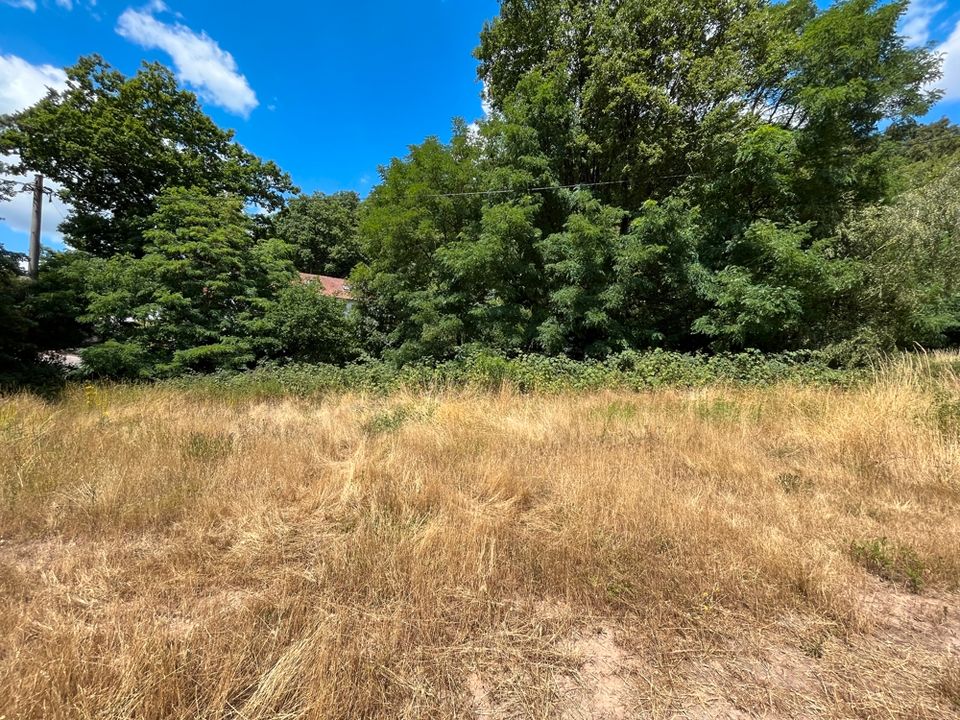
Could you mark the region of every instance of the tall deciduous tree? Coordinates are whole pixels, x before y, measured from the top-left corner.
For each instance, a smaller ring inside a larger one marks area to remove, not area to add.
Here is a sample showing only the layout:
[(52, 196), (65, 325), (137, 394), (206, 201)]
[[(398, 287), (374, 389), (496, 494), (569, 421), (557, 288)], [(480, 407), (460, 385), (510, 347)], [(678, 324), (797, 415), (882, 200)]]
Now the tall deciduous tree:
[(293, 189), (289, 178), (274, 163), (262, 161), (233, 140), (233, 132), (220, 129), (201, 109), (194, 94), (180, 89), (171, 71), (156, 63), (145, 64), (133, 77), (125, 77), (97, 56), (89, 56), (67, 70), (67, 88), (51, 92), (30, 109), (0, 119), (0, 153), (15, 153), (19, 160), (17, 169), (40, 172), (61, 185), (63, 197), (74, 208), (62, 227), (66, 240), (74, 247), (104, 257), (119, 253), (143, 254), (149, 217), (157, 210), (157, 197), (169, 186), (195, 187), (208, 194), (229, 193), (273, 211), (281, 206), (284, 193)]
[(294, 274), (288, 247), (269, 242), (252, 244), (252, 221), (244, 212), (242, 198), (205, 195), (201, 189), (170, 188), (159, 197), (157, 210), (149, 219), (151, 229), (146, 232), (143, 258), (116, 255), (104, 264), (89, 291), (90, 302), (85, 318), (105, 342), (84, 352), (84, 358), (94, 371), (102, 370), (104, 374), (147, 374), (246, 366), (262, 354), (259, 343), (265, 341), (262, 320), (274, 295), (289, 285)]
[(13, 378), (35, 356), (35, 350), (30, 336), (33, 325), (25, 308), (28, 289), (28, 285), (20, 268), (21, 256), (8, 252), (0, 245), (0, 386), (7, 385), (7, 378)]
[(275, 219), (272, 230), (280, 238), (295, 248), (295, 262), (299, 271), (341, 277), (346, 277), (363, 257), (358, 232), (360, 197), (354, 192), (338, 192), (329, 195), (317, 193), (292, 197)]
[(908, 48), (896, 31), (906, 1), (842, 0), (821, 11), (812, 0), (589, 0), (501, 0), (500, 15), (485, 27), (476, 53), (492, 115), (445, 146), (430, 140), (390, 166), (370, 199), (362, 232), (372, 261), (356, 276), (365, 307), (373, 309), (388, 347), (403, 349), (398, 355), (447, 355), (471, 343), (581, 355), (600, 355), (626, 347), (665, 345), (678, 348), (759, 346), (772, 350), (831, 341), (855, 331), (858, 270), (867, 260), (835, 238), (844, 218), (890, 195), (893, 165), (881, 124), (904, 125), (926, 112), (938, 94), (927, 89), (938, 73), (938, 58), (927, 48)]

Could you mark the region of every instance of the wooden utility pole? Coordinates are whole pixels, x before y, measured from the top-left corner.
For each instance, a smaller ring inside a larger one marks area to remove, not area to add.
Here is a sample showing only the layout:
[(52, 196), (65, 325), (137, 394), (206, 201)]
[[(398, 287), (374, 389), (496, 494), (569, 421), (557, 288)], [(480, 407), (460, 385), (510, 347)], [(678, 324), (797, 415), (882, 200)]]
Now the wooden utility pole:
[(40, 243), (42, 212), (42, 202), (44, 191), (42, 175), (38, 174), (34, 177), (31, 227), (29, 249), (28, 273), (32, 279), (36, 279), (38, 275), (41, 247)]

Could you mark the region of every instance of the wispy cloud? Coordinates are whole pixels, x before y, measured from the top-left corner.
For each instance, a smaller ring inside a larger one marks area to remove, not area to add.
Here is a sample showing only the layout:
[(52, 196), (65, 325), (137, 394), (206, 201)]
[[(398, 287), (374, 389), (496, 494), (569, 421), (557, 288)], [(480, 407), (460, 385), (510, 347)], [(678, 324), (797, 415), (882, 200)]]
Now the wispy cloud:
[(942, 77), (936, 85), (944, 90), (944, 100), (955, 100), (960, 99), (960, 21), (958, 21), (948, 38), (936, 49), (943, 56)]
[(36, 0), (0, 0), (4, 4), (19, 8), (23, 8), (32, 11), (36, 11), (37, 7)]
[(128, 8), (119, 18), (116, 30), (119, 35), (145, 48), (162, 50), (170, 55), (179, 78), (197, 92), (201, 98), (233, 113), (246, 117), (259, 103), (245, 76), (240, 73), (236, 62), (232, 55), (220, 48), (219, 44), (204, 32), (198, 33), (178, 22), (167, 23), (157, 19), (156, 15), (169, 10), (161, 0), (155, 0), (142, 9)]
[(930, 39), (931, 26), (934, 18), (945, 6), (944, 2), (925, 0), (912, 0), (903, 18), (900, 32), (907, 38), (907, 43), (912, 46), (918, 46), (925, 45)]
[(66, 75), (63, 70), (51, 65), (34, 65), (15, 55), (0, 55), (0, 114), (10, 113), (29, 107), (45, 95), (48, 88), (61, 89), (66, 85)]

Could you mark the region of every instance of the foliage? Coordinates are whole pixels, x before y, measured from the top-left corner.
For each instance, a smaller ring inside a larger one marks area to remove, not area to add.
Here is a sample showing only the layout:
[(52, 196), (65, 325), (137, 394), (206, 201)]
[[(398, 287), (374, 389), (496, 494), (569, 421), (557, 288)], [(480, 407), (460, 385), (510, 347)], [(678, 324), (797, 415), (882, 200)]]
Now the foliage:
[(295, 196), (289, 200), (274, 221), (272, 229), (274, 235), (295, 248), (294, 262), (298, 271), (345, 278), (361, 260), (362, 255), (358, 233), (360, 197), (354, 192), (338, 192), (330, 195), (319, 193)]
[(246, 396), (311, 395), (341, 391), (382, 393), (402, 389), (417, 390), (451, 388), (511, 389), (520, 392), (564, 392), (609, 389), (641, 390), (660, 387), (701, 387), (718, 383), (758, 386), (780, 383), (851, 384), (866, 376), (862, 371), (832, 368), (826, 355), (806, 352), (765, 355), (756, 352), (735, 354), (696, 355), (654, 350), (643, 353), (628, 351), (600, 360), (577, 361), (568, 358), (539, 355), (523, 355), (512, 358), (486, 352), (472, 353), (435, 364), (413, 363), (399, 367), (392, 363), (374, 360), (344, 365), (291, 363), (282, 365), (267, 363), (246, 372), (223, 371), (203, 376), (189, 375), (166, 381), (177, 387), (224, 395)]
[(694, 330), (713, 338), (713, 345), (722, 349), (750, 347), (763, 350), (792, 349), (815, 346), (821, 341), (842, 337), (844, 315), (836, 315), (836, 309), (844, 305), (855, 275), (853, 261), (839, 259), (828, 241), (811, 242), (809, 224), (780, 227), (769, 221), (761, 220), (750, 225), (739, 239), (727, 247), (730, 264), (712, 275), (703, 285), (704, 294), (711, 304), (710, 310), (693, 324)]
[(6, 250), (0, 245), (0, 392), (16, 389), (25, 389), (46, 396), (54, 396), (63, 385), (64, 375), (62, 367), (38, 355), (37, 332), (39, 325), (31, 307), (31, 285), (22, 271), (23, 256)]
[(33, 325), (25, 306), (29, 286), (20, 268), (22, 256), (6, 251), (0, 245), (0, 384), (8, 384), (9, 380), (3, 380), (21, 371), (35, 357), (35, 350), (30, 337)]
[[(502, 307), (507, 313), (521, 310), (518, 297), (501, 298), (499, 291), (525, 288), (524, 282), (513, 282), (490, 266), (499, 267), (500, 258), (495, 248), (483, 243), (470, 246), (462, 240), (478, 237), (480, 200), (470, 196), (446, 197), (441, 194), (475, 191), (477, 149), (471, 142), (465, 126), (459, 124), (449, 146), (433, 138), (413, 148), (407, 161), (394, 160), (381, 171), (384, 182), (372, 191), (361, 218), (361, 232), (368, 263), (361, 263), (351, 276), (351, 285), (361, 296), (360, 309), (370, 318), (369, 331), (387, 354), (402, 361), (428, 356), (448, 356), (471, 335), (466, 332), (469, 323), (486, 308)], [(499, 279), (498, 288), (488, 285), (493, 276)], [(442, 251), (449, 248), (446, 259)]]
[(697, 228), (696, 215), (680, 201), (672, 198), (662, 204), (647, 200), (623, 233), (621, 229), (626, 212), (603, 204), (583, 191), (573, 196), (574, 211), (569, 215), (562, 231), (548, 236), (539, 246), (544, 258), (544, 270), (551, 287), (549, 314), (539, 330), (539, 345), (548, 352), (602, 357), (621, 349), (683, 344), (676, 329), (689, 325), (696, 306), (689, 303), (698, 269), (696, 265)]
[(905, 585), (911, 592), (920, 593), (924, 586), (924, 576), (926, 569), (916, 552), (910, 547), (884, 537), (871, 540), (854, 542), (851, 546), (851, 552), (855, 560), (861, 564), (871, 573), (885, 580)]
[(76, 65), (67, 69), (67, 88), (60, 92), (52, 90), (33, 107), (0, 119), (0, 153), (16, 153), (19, 158), (18, 169), (40, 172), (61, 185), (61, 195), (73, 209), (61, 228), (69, 245), (104, 258), (121, 252), (140, 257), (146, 250), (148, 219), (158, 208), (157, 199), (167, 187), (193, 187), (212, 195), (226, 192), (268, 209), (278, 209), (285, 193), (293, 189), (289, 179), (274, 163), (262, 161), (233, 140), (233, 132), (220, 129), (201, 109), (194, 94), (179, 88), (172, 72), (158, 63), (145, 63), (133, 77), (127, 78), (94, 55), (80, 59)]
[[(45, 257), (40, 281), (29, 288), (6, 273), (9, 346), (22, 355), (97, 341), (83, 352), (88, 374), (133, 378), (247, 369), (259, 363), (343, 363), (376, 356), (384, 361), (315, 372), (330, 382), (380, 385), (403, 378), (442, 383), (450, 378), (528, 388), (664, 383), (804, 375), (798, 368), (869, 368), (894, 347), (945, 345), (960, 339), (960, 194), (960, 130), (948, 122), (917, 124), (939, 95), (930, 89), (941, 60), (928, 48), (910, 48), (897, 30), (906, 1), (841, 0), (821, 9), (811, 0), (680, 0), (503, 0), (498, 17), (484, 27), (476, 53), (490, 113), (473, 126), (456, 119), (449, 142), (431, 137), (381, 168), (381, 182), (364, 202), (350, 192), (283, 198), (293, 187), (280, 169), (249, 154), (208, 118), (167, 69), (149, 63), (128, 79), (94, 55), (69, 68), (67, 88), (0, 122), (0, 149), (60, 183), (75, 209), (63, 228), (75, 251)], [(295, 270), (350, 278), (355, 310), (294, 281)]]
[(295, 358), (301, 362), (339, 364), (355, 358), (358, 353), (354, 320), (345, 313), (345, 304), (343, 300), (323, 295), (314, 283), (292, 284), (280, 290), (266, 312), (264, 318), (265, 330), (277, 343), (271, 354), (275, 357)]
[(890, 126), (885, 132), (885, 138), (891, 145), (896, 164), (895, 177), (895, 190), (901, 191), (928, 184), (949, 171), (950, 167), (960, 164), (960, 126), (950, 122), (947, 118), (942, 118), (938, 121), (926, 124), (912, 123)]
[(58, 350), (78, 347), (88, 342), (93, 332), (91, 325), (79, 319), (86, 313), (88, 291), (94, 278), (101, 272), (105, 261), (80, 251), (69, 250), (62, 252), (47, 252), (42, 255), (37, 279), (30, 288), (27, 305), (29, 312), (35, 323), (32, 333), (33, 342), (42, 350)]
[[(574, 2), (570, 0), (503, 0), (499, 16), (484, 28), (477, 54), (491, 114), (471, 130), (457, 123), (449, 145), (431, 138), (388, 166), (362, 211), (361, 234), (369, 263), (356, 269), (354, 286), (387, 357), (403, 362), (422, 358), (447, 359), (471, 347), (601, 358), (626, 349), (648, 348), (738, 350), (752, 347), (770, 351), (818, 347), (855, 338), (883, 325), (886, 316), (868, 299), (875, 257), (841, 238), (841, 229), (867, 207), (890, 198), (900, 182), (893, 129), (911, 127), (939, 95), (926, 87), (939, 73), (938, 58), (926, 48), (908, 48), (896, 30), (906, 4), (844, 0), (822, 10), (807, 0), (784, 2)], [(920, 336), (900, 333), (888, 343)]]
[(158, 210), (150, 219), (151, 229), (145, 233), (146, 244), (144, 257), (118, 256), (105, 261), (89, 292), (89, 306), (82, 320), (89, 322), (98, 336), (109, 343), (84, 350), (84, 361), (92, 373), (112, 375), (114, 370), (148, 376), (225, 367), (242, 367), (253, 363), (261, 351), (258, 322), (269, 306), (269, 297), (290, 282), (294, 272), (281, 243), (253, 245), (251, 220), (244, 212), (241, 198), (204, 195), (199, 188), (166, 190), (158, 200)]
[(922, 187), (903, 193), (892, 204), (867, 208), (853, 216), (844, 229), (844, 243), (849, 253), (863, 260), (863, 278), (856, 304), (872, 329), (889, 343), (935, 345), (960, 338), (960, 237), (960, 164), (955, 164), (941, 176)]

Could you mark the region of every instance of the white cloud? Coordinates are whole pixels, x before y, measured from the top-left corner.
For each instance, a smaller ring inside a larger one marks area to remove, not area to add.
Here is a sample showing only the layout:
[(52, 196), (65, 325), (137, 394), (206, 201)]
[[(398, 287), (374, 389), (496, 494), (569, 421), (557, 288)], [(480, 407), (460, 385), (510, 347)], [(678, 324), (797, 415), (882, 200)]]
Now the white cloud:
[(179, 78), (198, 92), (200, 97), (231, 112), (246, 117), (259, 103), (245, 76), (240, 73), (236, 62), (231, 54), (221, 49), (219, 45), (204, 32), (197, 33), (179, 22), (167, 23), (158, 20), (154, 15), (168, 9), (162, 0), (153, 0), (149, 5), (139, 10), (128, 8), (119, 18), (116, 30), (119, 35), (143, 47), (161, 49), (170, 55)]
[(23, 8), (33, 12), (37, 10), (36, 0), (0, 0), (5, 4), (18, 8)]
[[(36, 0), (0, 0), (0, 3), (29, 10), (34, 13), (38, 8)], [(56, 5), (67, 10), (72, 10), (74, 4), (73, 0), (54, 0)], [(91, 0), (89, 4), (91, 7), (95, 5), (95, 0)]]
[(951, 34), (936, 50), (943, 55), (942, 78), (935, 85), (944, 90), (944, 100), (955, 100), (960, 99), (960, 21), (958, 21)]
[[(10, 201), (0, 202), (0, 217), (13, 231), (29, 235), (32, 213), (32, 193), (17, 193)], [(59, 248), (63, 246), (63, 238), (57, 227), (68, 214), (70, 208), (55, 195), (51, 200), (44, 198), (41, 219), (42, 243), (46, 245), (54, 244)], [(33, 176), (5, 176), (19, 183), (32, 183)], [(46, 179), (44, 183), (46, 187), (58, 191), (60, 186)], [(17, 158), (9, 156), (0, 156), (0, 161), (13, 162)]]
[[(33, 65), (19, 57), (12, 55), (0, 55), (0, 114), (10, 113), (27, 108), (43, 97), (49, 88), (60, 90), (66, 86), (66, 76), (63, 70), (50, 65)], [(29, 233), (32, 208), (32, 198), (28, 193), (16, 194), (9, 202), (0, 203), (0, 216), (13, 231)], [(62, 239), (56, 228), (69, 210), (57, 197), (51, 204), (44, 200), (42, 230), (45, 241), (62, 245)], [(16, 161), (16, 157), (0, 156), (0, 161), (11, 163)], [(14, 178), (17, 182), (29, 182), (32, 178), (18, 176)], [(60, 189), (53, 183), (47, 181), (45, 186)]]
[(48, 88), (61, 89), (66, 86), (66, 75), (63, 70), (51, 65), (33, 65), (19, 57), (12, 55), (0, 55), (0, 114), (10, 113), (27, 108), (45, 96)]
[(906, 37), (908, 46), (924, 46), (930, 39), (931, 24), (934, 17), (944, 6), (943, 2), (932, 2), (928, 0), (912, 0), (903, 18), (900, 33)]

